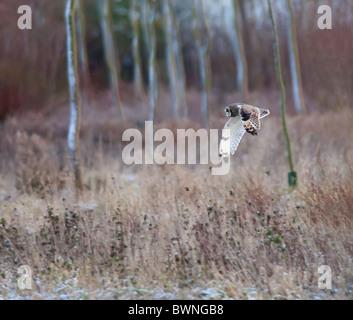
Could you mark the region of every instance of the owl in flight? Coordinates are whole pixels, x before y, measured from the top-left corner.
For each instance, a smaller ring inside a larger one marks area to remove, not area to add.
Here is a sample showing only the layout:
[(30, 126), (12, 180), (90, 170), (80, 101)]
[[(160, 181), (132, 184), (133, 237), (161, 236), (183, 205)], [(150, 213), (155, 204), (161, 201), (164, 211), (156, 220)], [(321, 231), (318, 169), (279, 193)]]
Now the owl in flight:
[(254, 106), (242, 103), (235, 103), (230, 105), (225, 108), (225, 112), (226, 116), (230, 118), (225, 125), (224, 129), (229, 129), (230, 131), (222, 132), (222, 138), (220, 142), (219, 152), (219, 156), (222, 157), (229, 158), (230, 154), (234, 154), (245, 132), (247, 132), (253, 135), (258, 135), (260, 128), (260, 120), (270, 114), (270, 111), (266, 109), (262, 109)]

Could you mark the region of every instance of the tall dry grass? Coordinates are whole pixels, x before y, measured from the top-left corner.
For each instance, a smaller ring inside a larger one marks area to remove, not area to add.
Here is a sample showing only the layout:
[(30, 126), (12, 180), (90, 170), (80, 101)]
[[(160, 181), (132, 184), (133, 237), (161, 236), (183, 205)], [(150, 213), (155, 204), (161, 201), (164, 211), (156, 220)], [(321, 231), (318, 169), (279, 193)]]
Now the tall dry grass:
[[(352, 115), (349, 110), (340, 113), (314, 114), (306, 118), (294, 117), (287, 119), (292, 139), (295, 166), (299, 179), (299, 188), (291, 193), (286, 187), (287, 166), (284, 140), (279, 117), (271, 116), (263, 120), (263, 127), (258, 137), (246, 135), (232, 161), (231, 172), (226, 177), (212, 176), (208, 166), (146, 166), (126, 167), (121, 162), (121, 135), (124, 130), (113, 121), (109, 110), (85, 118), (82, 124), (82, 153), (84, 161), (85, 191), (81, 199), (76, 201), (73, 180), (67, 157), (65, 115), (59, 113), (44, 121), (37, 115), (8, 119), (1, 128), (0, 220), (0, 297), (5, 298), (71, 298), (75, 299), (116, 298), (122, 299), (137, 298), (164, 299), (183, 298), (290, 299), (351, 299), (353, 282), (352, 272), (353, 242), (352, 230), (353, 218), (353, 180)], [(33, 267), (34, 289), (23, 292), (17, 289), (17, 267), (24, 264)], [(318, 290), (318, 268), (321, 264), (331, 266), (333, 275), (333, 290)], [(213, 128), (221, 128), (226, 119), (213, 115)], [(174, 129), (186, 124), (164, 122), (163, 126)]]

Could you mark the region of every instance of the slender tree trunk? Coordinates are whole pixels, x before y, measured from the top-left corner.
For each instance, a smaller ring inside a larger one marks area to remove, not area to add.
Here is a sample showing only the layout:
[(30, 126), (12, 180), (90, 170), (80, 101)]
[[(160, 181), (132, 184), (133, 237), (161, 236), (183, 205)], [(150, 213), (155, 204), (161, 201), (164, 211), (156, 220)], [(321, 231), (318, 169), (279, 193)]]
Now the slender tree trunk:
[(239, 21), (240, 17), (240, 12), (238, 0), (233, 0), (233, 11), (234, 13), (233, 18), (234, 28), (235, 34), (233, 38), (233, 45), (236, 59), (237, 69), (237, 83), (238, 87), (241, 91), (243, 101), (248, 101), (249, 92), (248, 87), (248, 69), (247, 64), (244, 47), (244, 44)]
[(145, 39), (147, 44), (148, 54), (148, 72), (149, 92), (150, 110), (149, 121), (155, 121), (156, 111), (156, 107), (157, 91), (158, 81), (156, 75), (156, 39), (154, 27), (155, 23), (155, 18), (156, 12), (155, 3), (147, 0), (142, 0), (141, 6), (142, 4), (143, 17), (145, 33)]
[(292, 0), (287, 0), (287, 4), (290, 18), (290, 24), (287, 24), (288, 38), (289, 50), (291, 70), (292, 83), (293, 95), (295, 106), (298, 114), (306, 114), (306, 109), (304, 101), (303, 89), (302, 82), (300, 66), (299, 55), (297, 40), (295, 20), (292, 7)]
[(70, 97), (70, 122), (68, 134), (68, 146), (72, 163), (73, 164), (76, 188), (77, 193), (80, 194), (83, 189), (83, 183), (80, 152), (79, 147), (79, 134), (80, 128), (81, 110), (79, 90), (77, 50), (75, 16), (76, 0), (67, 0), (65, 16), (66, 18), (67, 40), (67, 50), (68, 72), (68, 77)]
[[(153, 27), (151, 31), (153, 34), (151, 35), (149, 31), (150, 29), (150, 18), (149, 14), (150, 6), (155, 6), (155, 4), (150, 2), (150, 0), (140, 0), (141, 2), (141, 18), (143, 26), (143, 36), (145, 45), (147, 49), (150, 61), (150, 55), (151, 51), (155, 56), (156, 54), (156, 49), (155, 47), (155, 52), (153, 53), (150, 47), (152, 42), (156, 43), (154, 27), (154, 21), (153, 22)], [(154, 81), (153, 87), (154, 91), (154, 100), (156, 101), (158, 97), (158, 76), (156, 70), (156, 65), (154, 62), (154, 69), (153, 73)], [(155, 19), (155, 12), (153, 14), (153, 20), (156, 20)], [(148, 69), (150, 69), (150, 62), (149, 60), (149, 65)], [(151, 9), (155, 11), (155, 9), (156, 8)], [(156, 46), (156, 44), (153, 45)], [(151, 101), (151, 96), (150, 99)]]
[(130, 7), (130, 17), (132, 26), (133, 34), (132, 50), (133, 54), (134, 64), (134, 85), (135, 103), (140, 100), (144, 106), (144, 90), (142, 74), (142, 65), (140, 53), (139, 25), (138, 12), (138, 5), (137, 0), (131, 0)]
[(171, 11), (170, 4), (169, 0), (163, 0), (163, 6), (164, 24), (166, 44), (166, 58), (168, 73), (170, 89), (172, 98), (173, 106), (173, 110), (174, 118), (178, 119), (180, 115), (180, 111), (181, 99), (180, 95), (179, 84), (177, 74), (176, 60), (175, 53), (173, 46), (174, 42), (173, 40), (174, 36)]
[(174, 33), (173, 34), (174, 50), (178, 77), (180, 94), (180, 100), (182, 108), (182, 116), (187, 119), (188, 116), (188, 106), (186, 96), (186, 82), (185, 69), (182, 51), (181, 48), (181, 43), (180, 26), (176, 16), (171, 1), (170, 3), (171, 11), (172, 15), (173, 27)]
[(89, 104), (89, 94), (91, 93), (92, 85), (89, 70), (89, 65), (87, 52), (86, 35), (85, 19), (83, 7), (83, 0), (77, 0), (77, 38), (79, 58), (79, 63), (82, 74), (81, 78), (84, 84), (84, 92), (85, 92), (84, 96), (85, 104)]
[(119, 72), (120, 66), (114, 38), (112, 20), (111, 13), (110, 0), (100, 0), (101, 11), (101, 26), (103, 39), (103, 43), (105, 55), (105, 59), (108, 67), (109, 72), (111, 89), (112, 91), (116, 106), (117, 106), (119, 119), (123, 122), (125, 121), (124, 113), (119, 91)]
[(209, 126), (209, 120), (211, 101), (210, 103), (211, 93), (212, 80), (211, 71), (211, 48), (212, 44), (211, 35), (210, 29), (208, 24), (207, 21), (203, 5), (203, 0), (199, 0), (200, 5), (199, 5), (201, 17), (201, 22), (205, 32), (205, 36), (206, 40), (204, 46), (204, 50), (203, 48), (205, 59), (206, 80), (205, 87), (206, 89), (206, 93), (204, 97), (204, 112), (207, 116), (207, 124), (206, 128), (210, 127)]
[(282, 121), (283, 129), (287, 145), (288, 156), (288, 160), (290, 169), (288, 176), (288, 182), (290, 187), (295, 187), (297, 184), (297, 175), (294, 169), (292, 158), (290, 139), (286, 124), (285, 108), (286, 106), (286, 96), (284, 84), (282, 74), (281, 68), (280, 55), (278, 41), (278, 36), (276, 24), (274, 18), (272, 9), (271, 0), (268, 0), (268, 6), (272, 25), (273, 29), (274, 39), (274, 53), (276, 73), (278, 83), (281, 94), (281, 109)]
[[(200, 76), (202, 95), (202, 108), (201, 106), (202, 114), (203, 124), (205, 128), (209, 128), (209, 119), (210, 99), (211, 81), (210, 58), (211, 38), (209, 28), (207, 24), (202, 4), (202, 0), (194, 0), (193, 16), (194, 34), (197, 48), (198, 52), (200, 72)], [(203, 30), (205, 34), (205, 40), (202, 44), (200, 30), (200, 23), (201, 23)], [(200, 18), (201, 20), (199, 24)]]

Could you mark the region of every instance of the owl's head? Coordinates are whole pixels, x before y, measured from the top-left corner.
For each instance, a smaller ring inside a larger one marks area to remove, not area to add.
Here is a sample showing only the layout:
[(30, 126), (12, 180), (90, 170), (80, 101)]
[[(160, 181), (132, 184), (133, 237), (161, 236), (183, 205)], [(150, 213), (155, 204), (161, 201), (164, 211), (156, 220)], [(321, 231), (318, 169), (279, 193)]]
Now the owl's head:
[(235, 117), (239, 115), (239, 107), (242, 104), (236, 103), (229, 105), (225, 108), (225, 115), (228, 117)]

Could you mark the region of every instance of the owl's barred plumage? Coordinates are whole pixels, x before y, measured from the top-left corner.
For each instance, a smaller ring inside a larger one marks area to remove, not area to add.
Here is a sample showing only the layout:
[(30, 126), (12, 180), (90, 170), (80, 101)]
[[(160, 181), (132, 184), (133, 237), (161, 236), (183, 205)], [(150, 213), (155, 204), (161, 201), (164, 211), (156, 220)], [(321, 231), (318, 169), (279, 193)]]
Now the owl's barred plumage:
[(254, 106), (242, 103), (233, 103), (235, 104), (228, 105), (225, 109), (226, 116), (231, 118), (227, 122), (224, 129), (230, 129), (230, 135), (223, 133), (219, 149), (220, 157), (228, 157), (232, 154), (234, 154), (243, 136), (246, 131), (252, 135), (257, 135), (261, 127), (260, 119), (265, 117), (270, 114), (270, 111), (266, 109), (262, 109)]

